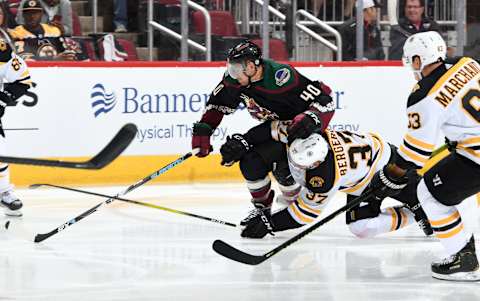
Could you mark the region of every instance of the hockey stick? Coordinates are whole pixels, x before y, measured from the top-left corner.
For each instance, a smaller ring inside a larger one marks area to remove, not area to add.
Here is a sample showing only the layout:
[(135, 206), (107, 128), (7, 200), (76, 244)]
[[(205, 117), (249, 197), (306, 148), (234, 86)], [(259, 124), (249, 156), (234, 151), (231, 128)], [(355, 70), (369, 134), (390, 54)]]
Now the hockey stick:
[(118, 133), (114, 137), (99, 153), (88, 161), (80, 162), (41, 159), (0, 156), (0, 162), (7, 163), (32, 165), (67, 168), (84, 169), (101, 169), (110, 163), (122, 153), (134, 139), (137, 132), (137, 128), (133, 123), (128, 123), (122, 127)]
[(331, 220), (340, 214), (353, 208), (370, 197), (371, 192), (370, 190), (365, 192), (361, 195), (321, 220), (315, 223), (311, 226), (278, 246), (270, 251), (262, 255), (252, 255), (235, 248), (221, 240), (215, 240), (212, 246), (214, 251), (223, 256), (232, 260), (246, 264), (253, 265), (258, 265), (279, 252), (307, 235)]
[(40, 184), (34, 184), (29, 187), (32, 188), (37, 188), (43, 186), (52, 187), (76, 192), (86, 194), (92, 195), (109, 198), (143, 206), (157, 209), (167, 211), (173, 213), (184, 215), (209, 221), (233, 227), (237, 227), (237, 225), (232, 223), (212, 218), (203, 216), (166, 207), (149, 203), (134, 200), (123, 198), (116, 196), (112, 196), (94, 192), (72, 188), (64, 186), (55, 185), (51, 184), (42, 183)]
[[(62, 231), (66, 228), (76, 223), (91, 214), (98, 210), (101, 206), (106, 205), (114, 201), (113, 197), (106, 200), (100, 203), (76, 217), (70, 220), (49, 232), (37, 234), (34, 239), (34, 242), (38, 243)], [(125, 195), (127, 193), (133, 190), (164, 173), (179, 164), (183, 162), (192, 156), (192, 152), (190, 152), (170, 163), (146, 177), (131, 185), (121, 192), (116, 195), (117, 196)]]

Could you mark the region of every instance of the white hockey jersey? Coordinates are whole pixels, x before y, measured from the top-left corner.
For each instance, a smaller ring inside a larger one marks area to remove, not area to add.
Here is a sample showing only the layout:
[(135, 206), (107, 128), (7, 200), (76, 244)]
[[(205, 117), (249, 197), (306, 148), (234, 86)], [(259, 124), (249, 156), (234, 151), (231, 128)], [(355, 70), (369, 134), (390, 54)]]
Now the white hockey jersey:
[(423, 167), (435, 148), (435, 144), (438, 140), (440, 132), (451, 141), (457, 141), (457, 152), (480, 165), (480, 65), (474, 60), (465, 56), (454, 64), (441, 66), (436, 69), (428, 76), (417, 83), (408, 100), (407, 111), (409, 123), (407, 132), (399, 149), (399, 154), (405, 161), (413, 163), (419, 168)]
[(379, 170), (388, 163), (391, 155), (391, 148), (377, 134), (361, 134), (345, 131), (326, 131), (323, 135), (329, 144), (330, 149), (324, 162), (314, 169), (308, 170), (299, 169), (290, 163), (290, 169), (293, 177), (303, 187), (297, 200), (289, 206), (288, 210), (291, 216), (300, 224), (306, 224), (313, 221), (320, 213), (329, 200), (333, 198), (338, 190), (352, 195), (360, 195), (368, 185), (375, 172)]
[(10, 46), (6, 40), (0, 39), (0, 77), (3, 83), (20, 83), (25, 84), (29, 86), (32, 84), (28, 68), (26, 64), (23, 59), (15, 54)]

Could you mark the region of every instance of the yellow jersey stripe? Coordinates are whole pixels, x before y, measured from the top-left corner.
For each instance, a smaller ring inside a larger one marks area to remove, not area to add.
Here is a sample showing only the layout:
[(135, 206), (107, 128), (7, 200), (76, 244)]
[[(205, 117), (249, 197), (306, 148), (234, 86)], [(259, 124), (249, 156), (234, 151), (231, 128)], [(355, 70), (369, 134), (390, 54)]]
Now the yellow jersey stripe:
[(421, 164), (422, 165), (427, 162), (428, 158), (421, 155), (413, 152), (409, 150), (402, 144), (399, 149), (399, 152), (401, 152), (407, 156), (408, 158), (412, 159), (417, 162), (420, 162)]
[(477, 145), (480, 144), (480, 137), (472, 137), (474, 138), (470, 138), (462, 140), (458, 142), (458, 145), (461, 145), (466, 146), (468, 144), (473, 144)]
[(395, 231), (397, 223), (397, 220), (398, 218), (396, 213), (394, 209), (393, 211), (393, 208), (387, 208), (387, 211), (389, 211), (391, 215), (392, 219), (391, 225), (390, 232), (393, 231)]
[(313, 219), (309, 217), (308, 217), (299, 211), (296, 207), (295, 203), (294, 203), (289, 206), (289, 207), (293, 212), (295, 216), (303, 222), (305, 223), (309, 223), (313, 222)]
[(434, 93), (443, 86), (446, 81), (455, 73), (468, 62), (472, 60), (471, 59), (464, 57), (447, 71), (436, 83), (433, 87), (429, 92), (428, 95), (430, 95)]
[(455, 211), (453, 214), (446, 218), (438, 220), (430, 220), (431, 227), (432, 226), (441, 226), (449, 224), (460, 217), (460, 215), (458, 211)]
[(424, 142), (408, 134), (406, 134), (404, 138), (406, 141), (414, 146), (427, 151), (432, 151), (435, 147), (435, 145)]
[(302, 198), (299, 197), (297, 200), (299, 207), (300, 207), (304, 210), (309, 212), (313, 214), (320, 215), (321, 211), (322, 210), (316, 209), (315, 209), (305, 203)]
[(451, 231), (446, 233), (435, 234), (436, 237), (440, 239), (443, 238), (443, 239), (452, 237), (453, 236), (454, 236), (464, 229), (464, 226), (462, 222), (460, 225), (455, 228)]

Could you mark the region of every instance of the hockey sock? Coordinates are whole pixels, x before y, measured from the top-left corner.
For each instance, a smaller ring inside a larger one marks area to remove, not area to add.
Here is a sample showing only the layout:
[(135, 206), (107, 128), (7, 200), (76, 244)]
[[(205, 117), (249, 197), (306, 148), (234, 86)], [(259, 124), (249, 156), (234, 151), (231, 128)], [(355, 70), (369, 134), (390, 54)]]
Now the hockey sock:
[(270, 207), (272, 203), (272, 198), (269, 198), (270, 193), (271, 189), (271, 181), (268, 176), (263, 179), (255, 181), (247, 181), (247, 186), (252, 197), (252, 202), (255, 206), (259, 205), (265, 207)]
[(419, 184), (417, 191), (420, 202), (425, 212), (428, 217), (433, 230), (436, 236), (444, 247), (448, 256), (455, 254), (463, 248), (468, 242), (472, 234), (465, 231), (463, 222), (459, 213), (455, 206), (446, 206), (437, 201), (430, 193), (423, 180)]
[(402, 206), (396, 206), (382, 209), (377, 217), (361, 219), (349, 224), (350, 231), (357, 236), (362, 238), (371, 237), (384, 233), (386, 233), (398, 230), (410, 224), (414, 221), (414, 215), (407, 209)]

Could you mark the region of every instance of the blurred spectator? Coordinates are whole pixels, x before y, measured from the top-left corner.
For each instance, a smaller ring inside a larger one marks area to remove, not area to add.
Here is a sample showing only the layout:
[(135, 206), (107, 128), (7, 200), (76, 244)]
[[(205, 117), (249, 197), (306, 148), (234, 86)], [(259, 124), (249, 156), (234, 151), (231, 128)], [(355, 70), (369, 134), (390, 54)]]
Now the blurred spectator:
[(325, 21), (341, 21), (349, 19), (353, 16), (353, 11), (355, 0), (334, 1), (318, 0), (311, 0), (312, 5), (312, 9), (314, 12), (318, 12), (317, 17), (318, 18)]
[(0, 2), (0, 27), (4, 29), (9, 28), (13, 28), (17, 25), (14, 17), (10, 10), (8, 3), (4, 1), (5, 2)]
[(25, 23), (24, 25), (20, 25), (9, 31), (10, 36), (14, 42), (18, 55), (27, 60), (82, 60), (87, 59), (86, 53), (77, 42), (69, 38), (63, 36), (59, 27), (49, 24), (41, 23), (42, 16), (44, 13), (43, 7), (38, 0), (29, 0), (24, 2), (22, 7), (20, 8), (23, 14)]
[[(378, 3), (374, 0), (360, 0), (363, 1), (364, 29), (364, 59), (371, 60), (383, 60), (385, 56), (380, 36), (380, 32), (376, 24)], [(356, 28), (357, 24), (355, 18), (354, 18), (344, 23), (339, 29), (343, 41), (342, 46), (343, 60), (348, 61), (355, 60), (356, 56)]]
[(127, 14), (127, 1), (125, 0), (114, 0), (114, 4), (113, 21), (115, 29), (114, 30), (115, 32), (120, 33), (127, 32), (127, 21), (128, 23)]
[(402, 58), (404, 44), (408, 37), (418, 32), (433, 31), (439, 31), (440, 29), (438, 24), (433, 19), (429, 18), (424, 15), (425, 7), (425, 0), (406, 0), (405, 2), (404, 11), (405, 17), (398, 19), (398, 25), (391, 26), (390, 35), (391, 46), (389, 50), (389, 60), (398, 60)]
[[(64, 36), (71, 36), (73, 31), (72, 20), (72, 12), (70, 0), (37, 0), (43, 8), (42, 23), (48, 23), (55, 26), (59, 27), (61, 29)], [(25, 22), (23, 14), (22, 9), (19, 9), (16, 20), (18, 24), (24, 24)], [(19, 7), (22, 8), (26, 2), (31, 0), (21, 0)]]

